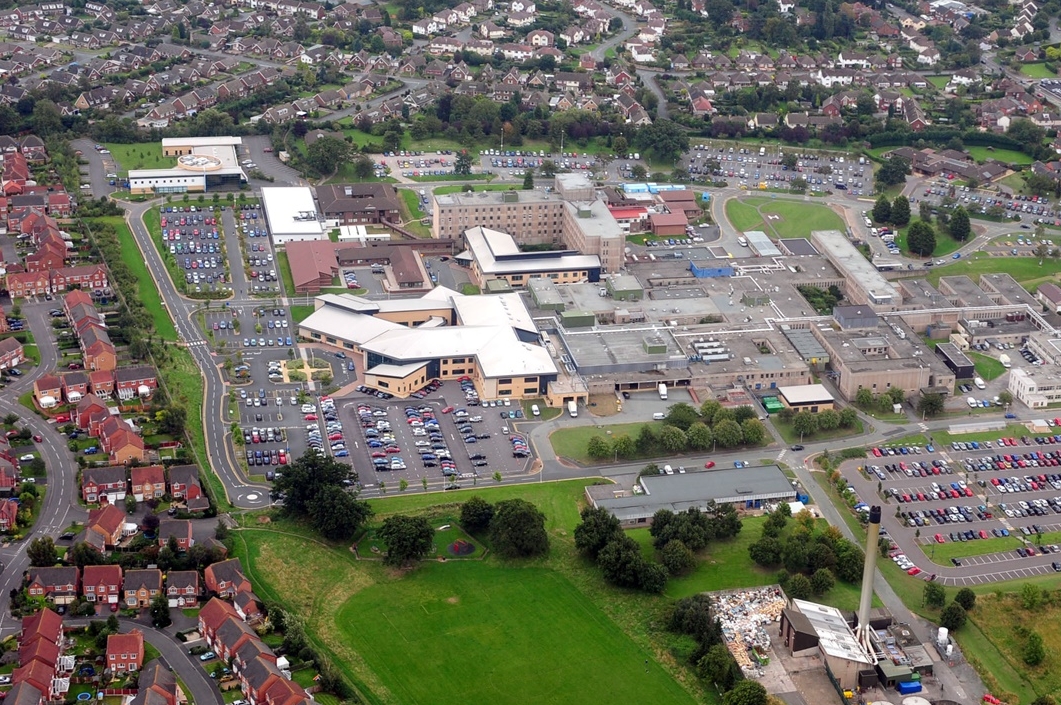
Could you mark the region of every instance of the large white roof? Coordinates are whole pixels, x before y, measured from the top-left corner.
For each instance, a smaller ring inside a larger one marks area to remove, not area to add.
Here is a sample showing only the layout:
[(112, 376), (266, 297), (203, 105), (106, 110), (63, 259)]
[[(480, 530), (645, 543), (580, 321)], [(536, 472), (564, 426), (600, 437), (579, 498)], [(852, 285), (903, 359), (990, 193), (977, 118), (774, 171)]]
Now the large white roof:
[(840, 611), (832, 607), (798, 599), (792, 599), (793, 605), (808, 619), (818, 636), (820, 648), (829, 656), (872, 665), (875, 661), (867, 654), (858, 641), (843, 615)]
[(778, 388), (778, 392), (791, 404), (804, 404), (818, 402), (825, 403), (834, 402), (834, 397), (823, 384), (810, 384), (808, 385), (799, 385), (785, 386)]
[(274, 233), (281, 235), (322, 236), (324, 232), (311, 189), (307, 187), (265, 187), (261, 189), (263, 205), (270, 229)]

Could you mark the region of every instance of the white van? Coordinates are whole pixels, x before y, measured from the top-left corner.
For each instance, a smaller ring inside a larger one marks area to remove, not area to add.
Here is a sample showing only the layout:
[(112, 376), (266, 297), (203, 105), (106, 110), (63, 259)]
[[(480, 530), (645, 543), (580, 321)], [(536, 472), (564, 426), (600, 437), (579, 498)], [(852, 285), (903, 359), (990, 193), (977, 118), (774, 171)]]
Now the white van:
[(737, 239), (738, 244), (742, 247), (748, 247), (748, 243), (746, 239), (742, 236)]
[(982, 378), (976, 377), (974, 380), (974, 384), (977, 388), (982, 390), (986, 388), (986, 384)]
[(533, 404), (531, 407), (532, 415), (538, 417), (536, 416), (540, 416), (540, 410), (538, 406), (539, 405)]
[(653, 420), (664, 420), (666, 416), (663, 412), (655, 412), (653, 415)]
[(669, 465), (664, 465), (663, 470), (664, 474), (669, 475), (673, 475), (674, 473), (673, 468), (668, 464)]
[(967, 403), (970, 408), (975, 408), (979, 406), (975, 398), (971, 397), (967, 397)]

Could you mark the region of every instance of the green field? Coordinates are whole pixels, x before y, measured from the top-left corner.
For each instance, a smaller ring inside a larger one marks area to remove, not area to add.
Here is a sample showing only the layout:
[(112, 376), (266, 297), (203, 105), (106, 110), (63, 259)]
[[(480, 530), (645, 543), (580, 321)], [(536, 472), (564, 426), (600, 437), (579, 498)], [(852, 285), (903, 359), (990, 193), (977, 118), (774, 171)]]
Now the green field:
[(771, 416), (770, 420), (787, 444), (806, 442), (819, 442), (861, 435), (864, 431), (861, 419), (853, 428), (839, 428), (826, 431), (820, 431), (808, 437), (801, 438), (799, 433), (794, 430), (791, 423), (785, 423), (777, 416)]
[[(240, 557), (259, 596), (280, 602), (303, 619), (312, 644), (372, 703), (535, 702), (659, 701), (669, 703), (718, 702), (712, 692), (703, 691), (695, 699), (672, 676), (687, 672), (670, 657), (672, 638), (659, 630), (669, 601), (657, 597), (611, 588), (574, 551), (572, 538), (586, 481), (479, 488), (473, 491), (491, 502), (520, 496), (542, 509), (552, 544), (549, 555), (533, 562), (504, 562), (488, 554), (484, 560), (424, 562), (412, 572), (392, 571), (378, 561), (358, 561), (347, 546), (330, 546), (305, 535), (305, 528), (276, 517), (270, 524), (260, 524), (253, 515), (238, 518), (244, 528), (236, 532), (234, 554)], [(377, 522), (397, 513), (427, 512), (432, 516), (455, 511), (455, 494), (397, 494), (371, 502)], [(473, 492), (460, 490), (456, 495), (465, 500)]]
[(130, 170), (141, 169), (160, 169), (174, 167), (177, 159), (163, 156), (160, 141), (134, 144), (119, 144), (113, 143), (105, 145), (118, 165), (120, 175)]
[(936, 287), (941, 276), (967, 275), (975, 281), (979, 279), (980, 275), (994, 273), (1008, 273), (1017, 281), (1023, 283), (1046, 277), (1055, 277), (1061, 273), (1061, 260), (1045, 259), (1040, 266), (1040, 259), (1032, 257), (994, 257), (981, 252), (933, 271), (926, 278)]
[[(1012, 551), (1026, 545), (1019, 532), (1011, 532), (1010, 536), (1006, 537), (982, 539), (963, 542), (956, 542), (948, 541), (942, 544), (934, 543), (922, 546), (923, 551), (935, 562), (941, 565), (950, 565), (950, 559)], [(1042, 544), (1046, 545), (1055, 544), (1061, 541), (1061, 531), (1043, 534), (1041, 542), (1034, 535), (1028, 538), (1036, 545)], [(938, 526), (938, 532), (947, 538), (950, 532), (947, 526)], [(931, 539), (936, 531), (922, 533), (922, 539)]]
[[(647, 423), (637, 422), (638, 423), (615, 424), (604, 426), (589, 425), (583, 426), (574, 426), (557, 430), (550, 434), (549, 439), (555, 455), (573, 460), (582, 463), (597, 463), (587, 455), (586, 448), (590, 438), (600, 435), (610, 440), (622, 435), (627, 435), (636, 440), (641, 428)], [(658, 430), (664, 424), (660, 422), (648, 423)]]
[(1027, 63), (1021, 65), (1020, 73), (1029, 77), (1039, 79), (1049, 79), (1056, 78), (1058, 74), (1046, 67), (1045, 63)]
[(938, 89), (943, 90), (950, 81), (950, 76), (942, 75), (937, 75), (935, 76), (928, 76), (926, 77), (929, 82)]
[(753, 197), (739, 201), (731, 200), (726, 203), (726, 216), (738, 231), (761, 230), (774, 237), (783, 238), (809, 238), (813, 230), (845, 230), (845, 225), (841, 217), (825, 205), (780, 199)]
[(420, 218), (424, 217), (424, 212), (420, 205), (420, 198), (418, 193), (411, 189), (400, 189), (398, 192), (408, 212), (407, 215), (410, 218)]
[[(957, 250), (964, 244), (937, 230), (936, 239), (936, 244), (931, 257), (944, 257), (950, 255)], [(920, 257), (910, 253), (907, 241), (908, 225), (898, 230), (896, 241), (901, 251), (912, 257)]]
[(296, 294), (289, 260), (286, 251), (277, 250), (275, 254), (275, 258), (278, 270), (280, 274), (284, 289), (284, 293), (289, 296), (293, 296)]
[[(113, 226), (117, 231), (123, 260), (137, 279), (139, 297), (147, 311), (151, 314), (155, 329), (163, 340), (173, 342), (178, 338), (174, 324), (168, 312), (162, 304), (161, 296), (149, 272), (144, 258), (124, 219), (119, 216), (112, 216), (97, 219)], [(154, 213), (157, 225), (157, 211), (153, 210), (148, 213)]]
[(976, 161), (982, 163), (988, 159), (992, 159), (1006, 164), (1027, 165), (1031, 164), (1035, 161), (1031, 156), (1019, 151), (981, 146), (972, 146), (964, 148)]
[(292, 320), (297, 323), (300, 322), (312, 314), (315, 309), (314, 305), (293, 305), (289, 307)]
[(1005, 369), (1000, 361), (992, 357), (979, 353), (970, 351), (967, 353), (973, 361), (977, 375), (987, 381), (995, 379), (1003, 374)]
[[(693, 699), (643, 650), (630, 641), (607, 616), (584, 597), (568, 579), (551, 570), (530, 567), (514, 569), (495, 564), (474, 562), (457, 565), (427, 564), (413, 578), (372, 586), (347, 601), (336, 615), (341, 634), (379, 675), (397, 702), (463, 705), (467, 703), (645, 702), (692, 703)], [(606, 663), (608, 668), (586, 667)]]

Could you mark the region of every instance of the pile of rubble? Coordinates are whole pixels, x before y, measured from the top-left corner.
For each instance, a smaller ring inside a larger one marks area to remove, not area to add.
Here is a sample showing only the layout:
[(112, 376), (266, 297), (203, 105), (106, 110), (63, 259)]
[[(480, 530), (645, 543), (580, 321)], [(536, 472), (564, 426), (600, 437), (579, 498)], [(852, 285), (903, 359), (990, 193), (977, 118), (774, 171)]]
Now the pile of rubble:
[(775, 586), (735, 590), (711, 594), (715, 602), (715, 613), (719, 618), (728, 647), (740, 667), (747, 672), (756, 670), (758, 666), (749, 654), (751, 650), (764, 655), (770, 651), (770, 640), (769, 627), (778, 620), (788, 601), (779, 586)]

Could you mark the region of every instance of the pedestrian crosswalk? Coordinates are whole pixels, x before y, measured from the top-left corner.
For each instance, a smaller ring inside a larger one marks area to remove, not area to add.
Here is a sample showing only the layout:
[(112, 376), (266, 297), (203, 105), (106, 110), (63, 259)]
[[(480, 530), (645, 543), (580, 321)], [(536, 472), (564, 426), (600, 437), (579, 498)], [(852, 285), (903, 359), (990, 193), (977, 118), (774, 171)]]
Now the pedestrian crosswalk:
[(923, 422), (918, 424), (919, 431), (926, 432), (929, 430), (929, 426), (925, 423)]

